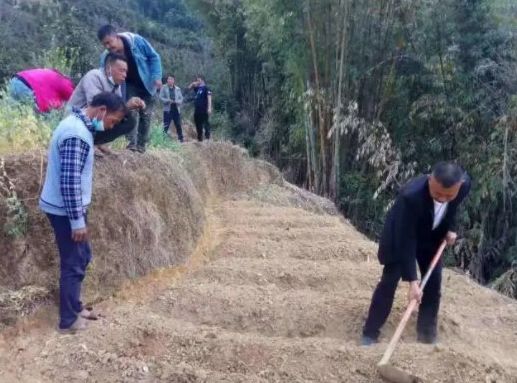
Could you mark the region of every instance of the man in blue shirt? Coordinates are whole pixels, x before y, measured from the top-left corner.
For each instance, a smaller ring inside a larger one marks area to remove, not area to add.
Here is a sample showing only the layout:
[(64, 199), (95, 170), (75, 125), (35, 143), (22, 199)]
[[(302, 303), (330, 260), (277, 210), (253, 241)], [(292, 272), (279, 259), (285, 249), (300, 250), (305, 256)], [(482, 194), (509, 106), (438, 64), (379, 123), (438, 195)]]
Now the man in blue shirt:
[(212, 92), (207, 86), (203, 75), (198, 75), (195, 81), (189, 85), (189, 89), (193, 89), (196, 94), (194, 102), (195, 108), (194, 115), (194, 119), (196, 127), (198, 141), (203, 141), (203, 130), (205, 139), (210, 139), (210, 130), (209, 117), (212, 113)]
[(72, 113), (62, 120), (53, 133), (49, 148), (46, 177), (39, 203), (40, 208), (46, 213), (54, 231), (60, 257), (60, 318), (59, 329), (63, 332), (74, 332), (86, 328), (85, 319), (94, 319), (91, 313), (83, 308), (80, 298), (81, 286), (87, 266), (91, 259), (91, 249), (88, 241), (87, 210), (92, 198), (94, 153), (94, 132), (111, 129), (123, 119), (126, 113), (126, 107), (122, 98), (111, 92), (103, 92), (94, 96), (89, 105), (83, 109), (73, 108)]
[(121, 33), (117, 33), (116, 29), (111, 25), (107, 25), (100, 28), (97, 36), (107, 51), (102, 54), (101, 59), (101, 67), (104, 67), (104, 61), (108, 52), (115, 53), (122, 55), (126, 58), (128, 66), (126, 81), (126, 95), (127, 99), (137, 97), (143, 100), (145, 104), (145, 108), (130, 112), (138, 116), (138, 124), (128, 138), (130, 142), (127, 149), (145, 153), (145, 147), (149, 137), (154, 100), (153, 99), (158, 89), (162, 88), (162, 68), (160, 56), (146, 39), (139, 35), (127, 32)]

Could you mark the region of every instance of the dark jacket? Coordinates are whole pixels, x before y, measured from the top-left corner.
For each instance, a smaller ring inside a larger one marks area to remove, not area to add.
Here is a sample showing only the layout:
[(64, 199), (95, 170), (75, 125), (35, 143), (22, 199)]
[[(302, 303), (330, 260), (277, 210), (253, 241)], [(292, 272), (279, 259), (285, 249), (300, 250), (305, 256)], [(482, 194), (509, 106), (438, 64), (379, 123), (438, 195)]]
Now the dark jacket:
[(469, 193), (471, 186), (471, 179), (467, 176), (456, 198), (448, 203), (446, 214), (440, 224), (433, 231), (432, 227), (434, 218), (434, 203), (429, 191), (428, 176), (424, 175), (412, 180), (404, 187), (387, 215), (379, 245), (378, 257), (381, 264), (401, 263), (402, 279), (407, 282), (417, 280), (416, 259), (417, 254), (427, 256), (433, 254), (436, 250), (448, 231), (454, 231), (457, 211), (459, 205)]

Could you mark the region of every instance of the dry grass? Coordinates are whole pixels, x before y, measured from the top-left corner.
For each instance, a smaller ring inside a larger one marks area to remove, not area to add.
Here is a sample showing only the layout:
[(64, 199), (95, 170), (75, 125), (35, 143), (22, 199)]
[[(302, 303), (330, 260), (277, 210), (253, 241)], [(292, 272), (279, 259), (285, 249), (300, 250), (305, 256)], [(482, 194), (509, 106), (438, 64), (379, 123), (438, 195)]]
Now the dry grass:
[(285, 183), (264, 184), (262, 187), (256, 188), (247, 193), (236, 194), (235, 198), (241, 199), (245, 198), (256, 201), (260, 201), (270, 205), (281, 207), (295, 207), (318, 214), (327, 215), (339, 215), (337, 208), (330, 200), (320, 197), (298, 187), (294, 185)]
[(511, 298), (517, 299), (517, 265), (514, 265), (510, 270), (505, 273), (492, 284), (492, 288), (505, 295)]
[(44, 288), (35, 286), (26, 286), (18, 290), (14, 290), (0, 289), (0, 329), (5, 325), (13, 324), (19, 318), (31, 313), (37, 305), (48, 300), (50, 295), (48, 290)]
[[(153, 270), (183, 264), (193, 252), (205, 226), (205, 202), (210, 198), (218, 198), (233, 192), (250, 190), (260, 185), (282, 179), (274, 168), (259, 161), (251, 160), (242, 149), (227, 143), (185, 145), (179, 153), (166, 150), (153, 150), (144, 155), (122, 152), (117, 157), (98, 160), (96, 164), (94, 197), (89, 217), (94, 259), (90, 267), (86, 283), (87, 300), (94, 301), (111, 294), (119, 288), (124, 281), (149, 274)], [(27, 286), (33, 286), (52, 292), (57, 291), (58, 260), (52, 232), (45, 216), (39, 210), (37, 205), (41, 182), (41, 153), (24, 154), (5, 157), (5, 169), (27, 214), (28, 225), (26, 235), (15, 238), (0, 230), (0, 254), (6, 254), (0, 258), (0, 286), (15, 292)], [(0, 227), (4, 227), (6, 219), (6, 206), (4, 198), (0, 196)]]

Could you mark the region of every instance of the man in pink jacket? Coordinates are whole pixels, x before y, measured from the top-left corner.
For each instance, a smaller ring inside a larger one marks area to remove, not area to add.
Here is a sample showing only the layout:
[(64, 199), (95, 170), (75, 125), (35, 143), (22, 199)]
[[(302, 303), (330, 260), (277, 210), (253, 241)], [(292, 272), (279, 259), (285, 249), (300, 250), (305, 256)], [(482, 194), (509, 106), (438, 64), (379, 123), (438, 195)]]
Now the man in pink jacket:
[(69, 99), (74, 89), (73, 82), (67, 77), (54, 69), (38, 69), (31, 69), (19, 72), (12, 78), (9, 84), (9, 92), (12, 98), (18, 101), (23, 102), (35, 103), (37, 110), (41, 113), (46, 113), (52, 110), (61, 108)]

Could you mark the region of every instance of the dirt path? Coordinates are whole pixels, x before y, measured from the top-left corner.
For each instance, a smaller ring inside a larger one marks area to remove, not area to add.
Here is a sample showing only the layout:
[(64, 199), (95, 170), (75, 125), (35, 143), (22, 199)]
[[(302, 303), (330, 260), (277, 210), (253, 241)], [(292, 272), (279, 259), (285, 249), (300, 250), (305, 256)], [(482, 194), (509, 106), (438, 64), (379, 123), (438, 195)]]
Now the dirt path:
[[(190, 264), (183, 268), (161, 272), (129, 286), (118, 295), (98, 306), (106, 316), (91, 325), (88, 331), (75, 336), (60, 336), (54, 330), (55, 310), (40, 313), (34, 320), (5, 334), (0, 344), (0, 382), (311, 382), (380, 382), (374, 368), (387, 343), (368, 348), (358, 346), (358, 339), (365, 312), (380, 269), (374, 260), (375, 246), (336, 216), (318, 215), (298, 208), (272, 206), (254, 199), (241, 199), (218, 204), (210, 210), (208, 230)], [(517, 303), (475, 285), (449, 271), (444, 279), (444, 299), (440, 322), (441, 345), (426, 346), (415, 343), (414, 320), (394, 359), (397, 365), (418, 374), (428, 382), (517, 383)], [(402, 290), (384, 334), (391, 334), (405, 303)]]

